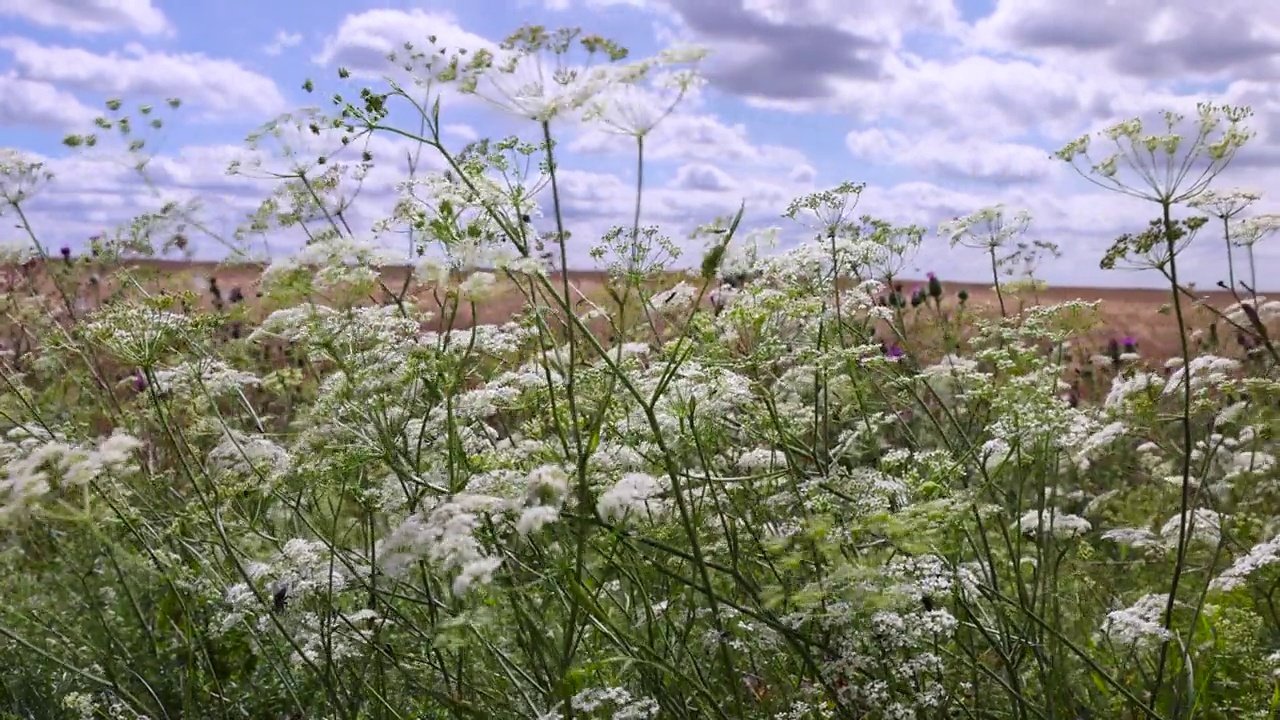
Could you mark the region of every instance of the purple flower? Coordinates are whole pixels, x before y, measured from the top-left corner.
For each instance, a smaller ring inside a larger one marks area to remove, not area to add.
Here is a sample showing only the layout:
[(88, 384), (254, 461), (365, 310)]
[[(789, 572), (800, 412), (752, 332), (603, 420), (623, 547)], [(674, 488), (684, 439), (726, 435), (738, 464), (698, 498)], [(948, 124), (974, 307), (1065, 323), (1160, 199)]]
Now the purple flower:
[(147, 380), (141, 371), (135, 371), (134, 375), (133, 384), (135, 391), (142, 393), (147, 387)]
[(900, 358), (904, 355), (904, 351), (900, 346), (893, 344), (888, 347), (885, 352), (886, 356), (891, 359), (896, 359)]
[(936, 301), (940, 300), (944, 292), (942, 284), (933, 271), (927, 272), (928, 284), (927, 282), (928, 291), (928, 295)]

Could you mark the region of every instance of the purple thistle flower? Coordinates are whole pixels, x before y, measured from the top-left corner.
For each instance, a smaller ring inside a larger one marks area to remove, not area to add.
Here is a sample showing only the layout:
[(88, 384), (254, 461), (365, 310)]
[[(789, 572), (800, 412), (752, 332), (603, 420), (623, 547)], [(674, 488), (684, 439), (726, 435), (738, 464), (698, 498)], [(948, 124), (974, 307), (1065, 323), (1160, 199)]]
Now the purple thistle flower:
[(893, 344), (888, 347), (885, 352), (886, 356), (891, 359), (896, 359), (901, 358), (904, 354), (904, 350), (896, 344)]
[(927, 273), (928, 281), (928, 295), (936, 301), (941, 299), (944, 291), (942, 284), (934, 272), (931, 271)]

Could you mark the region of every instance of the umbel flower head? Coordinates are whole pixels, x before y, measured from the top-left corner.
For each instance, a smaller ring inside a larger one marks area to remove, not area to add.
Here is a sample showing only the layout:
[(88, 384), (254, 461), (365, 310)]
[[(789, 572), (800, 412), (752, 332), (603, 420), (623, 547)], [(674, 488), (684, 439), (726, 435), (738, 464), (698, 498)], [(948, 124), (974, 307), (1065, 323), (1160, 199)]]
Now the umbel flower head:
[(606, 132), (639, 138), (648, 135), (665, 119), (672, 114), (683, 100), (703, 85), (704, 81), (696, 66), (707, 54), (707, 50), (697, 47), (684, 47), (664, 51), (656, 57), (622, 66), (615, 66), (609, 83), (585, 105), (583, 121), (598, 121)]
[[(1055, 153), (1056, 158), (1068, 163), (1082, 176), (1094, 184), (1134, 197), (1155, 202), (1178, 204), (1188, 202), (1200, 196), (1254, 134), (1244, 123), (1253, 113), (1248, 107), (1198, 103), (1195, 119), (1184, 128), (1185, 115), (1168, 110), (1160, 116), (1160, 126), (1153, 133), (1142, 118), (1132, 118), (1099, 131), (1096, 136), (1115, 147), (1112, 153), (1100, 159), (1091, 154), (1093, 137), (1087, 134), (1072, 141)], [(1136, 178), (1131, 183), (1123, 179), (1122, 170), (1127, 168)]]
[(1258, 192), (1239, 189), (1221, 191), (1210, 188), (1188, 202), (1189, 206), (1207, 213), (1221, 219), (1228, 219), (1235, 216), (1260, 199), (1262, 195)]
[[(590, 61), (601, 58), (615, 64), (627, 56), (627, 48), (597, 35), (585, 35), (577, 28), (565, 28), (552, 31), (540, 26), (525, 26), (504, 40), (495, 54), (492, 50), (478, 50), (464, 63), (455, 65), (462, 94), (474, 95), (505, 111), (543, 124), (564, 114), (583, 109), (589, 101), (625, 76), (606, 67), (591, 67)], [(571, 56), (575, 49), (586, 55), (585, 61), (574, 61)]]
[(1242, 247), (1250, 247), (1280, 231), (1280, 214), (1263, 214), (1238, 220), (1234, 225), (1231, 237), (1233, 243)]

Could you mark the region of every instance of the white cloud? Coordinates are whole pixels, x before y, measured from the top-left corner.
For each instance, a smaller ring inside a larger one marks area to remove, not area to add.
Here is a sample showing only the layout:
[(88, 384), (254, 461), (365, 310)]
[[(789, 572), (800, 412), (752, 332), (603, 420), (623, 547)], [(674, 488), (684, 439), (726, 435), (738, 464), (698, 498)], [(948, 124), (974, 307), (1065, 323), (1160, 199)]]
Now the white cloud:
[(683, 165), (679, 167), (671, 184), (673, 188), (701, 191), (724, 191), (736, 188), (738, 184), (733, 177), (719, 168), (709, 164), (696, 162)]
[[(756, 145), (751, 142), (749, 129), (744, 123), (726, 124), (713, 115), (688, 112), (682, 108), (658, 125), (646, 139), (645, 157), (655, 161), (680, 161), (699, 160), (733, 164), (744, 163), (753, 165), (791, 168), (807, 162), (805, 154), (793, 148), (774, 145)], [(568, 149), (575, 153), (635, 157), (635, 139), (587, 126), (568, 143)]]
[(1166, 79), (1274, 79), (1280, 76), (1280, 7), (1269, 0), (1219, 0), (1210, 4), (1193, 0), (1089, 0), (1069, 2), (1065, 0), (998, 0), (993, 13), (976, 24), (973, 40), (982, 46), (1006, 50), (1033, 51), (1064, 65), (1092, 61), (1116, 72), (1135, 77)]
[(1042, 148), (1024, 144), (997, 142), (972, 136), (956, 142), (948, 139), (943, 133), (937, 132), (922, 137), (892, 130), (871, 129), (851, 132), (846, 136), (846, 144), (855, 157), (884, 165), (894, 165), (937, 174), (955, 180), (974, 180), (1004, 183), (1042, 180), (1061, 167), (1061, 162), (1055, 160)]
[(452, 123), (454, 124), (446, 124), (441, 128), (442, 133), (456, 138), (464, 142), (471, 142), (477, 140), (480, 136), (476, 129), (467, 124)]
[(169, 54), (151, 51), (137, 44), (127, 45), (122, 53), (97, 54), (80, 48), (41, 45), (32, 40), (15, 36), (0, 37), (0, 49), (13, 55), (13, 64), (23, 78), (49, 83), (99, 96), (143, 96), (178, 97), (185, 103), (197, 106), (218, 114), (249, 114), (256, 118), (277, 113), (285, 107), (285, 101), (273, 81), (230, 60), (210, 58), (198, 53)]
[(442, 12), (429, 12), (417, 9), (408, 11), (388, 9), (378, 9), (345, 16), (334, 34), (328, 37), (313, 58), (316, 63), (329, 66), (336, 65), (344, 67), (355, 73), (377, 77), (387, 74), (399, 65), (388, 60), (388, 54), (406, 55), (404, 44), (409, 41), (418, 50), (430, 53), (442, 50), (449, 54), (465, 49), (496, 48), (496, 43), (462, 29), (452, 15)]
[(287, 49), (292, 48), (302, 43), (303, 37), (301, 33), (290, 33), (283, 30), (278, 30), (272, 41), (263, 47), (263, 52), (270, 56), (279, 56)]
[(55, 128), (67, 130), (81, 129), (93, 120), (97, 113), (82, 104), (75, 96), (48, 83), (21, 78), (12, 72), (0, 74), (0, 126), (24, 126), (34, 128)]
[(173, 29), (165, 16), (150, 0), (0, 0), (0, 16), (16, 17), (44, 27), (64, 28), (73, 32), (85, 34), (118, 31), (133, 31), (148, 35), (167, 34)]

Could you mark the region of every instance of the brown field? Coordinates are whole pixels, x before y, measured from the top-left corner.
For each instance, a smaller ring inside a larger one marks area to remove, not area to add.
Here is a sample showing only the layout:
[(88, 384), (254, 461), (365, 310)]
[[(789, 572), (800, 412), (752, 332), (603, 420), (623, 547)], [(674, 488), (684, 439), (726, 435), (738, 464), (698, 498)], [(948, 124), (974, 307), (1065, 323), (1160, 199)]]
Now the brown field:
[[(1164, 358), (1178, 354), (1179, 341), (1172, 313), (1161, 310), (1171, 300), (1168, 290), (1127, 288), (1051, 287), (1043, 291), (1011, 298), (1006, 294), (1006, 304), (1011, 310), (1023, 305), (1046, 304), (1070, 300), (1102, 301), (1102, 325), (1089, 342), (1101, 350), (1109, 338), (1135, 337), (1143, 355), (1149, 358)], [(151, 276), (156, 289), (194, 289), (201, 293), (205, 305), (212, 305), (212, 296), (207, 292), (208, 278), (216, 278), (224, 298), (237, 287), (251, 306), (254, 301), (257, 279), (263, 266), (247, 264), (230, 265), (207, 262), (156, 259), (131, 261), (127, 264)], [(481, 323), (502, 323), (522, 307), (522, 298), (513, 288), (495, 299), (478, 307), (474, 318), (468, 309), (454, 324), (465, 327), (477, 320)], [(955, 294), (963, 289), (969, 292), (969, 307), (974, 311), (992, 311), (996, 306), (996, 296), (989, 284), (948, 282), (943, 278), (948, 302), (954, 302)], [(604, 273), (595, 271), (573, 271), (570, 280), (583, 297), (603, 303), (606, 297)], [(76, 269), (84, 279), (80, 281), (81, 292), (101, 295), (110, 290), (85, 282), (92, 275), (107, 277), (110, 269), (78, 264)], [(1184, 303), (1189, 328), (1206, 328), (1214, 319), (1211, 311)], [(1236, 301), (1228, 292), (1216, 291), (1197, 291), (1195, 296), (1207, 304), (1222, 309)], [(384, 273), (384, 284), (397, 290), (405, 278), (405, 268), (389, 268)], [(0, 268), (0, 282), (12, 288), (22, 270)], [(426, 308), (437, 307), (429, 291), (414, 299)], [(1223, 339), (1234, 346), (1235, 331), (1219, 323)], [(908, 295), (918, 281), (905, 280), (901, 283)], [(47, 276), (36, 282), (51, 292)]]

